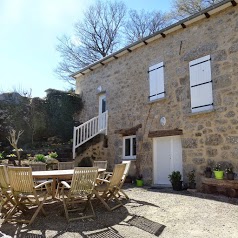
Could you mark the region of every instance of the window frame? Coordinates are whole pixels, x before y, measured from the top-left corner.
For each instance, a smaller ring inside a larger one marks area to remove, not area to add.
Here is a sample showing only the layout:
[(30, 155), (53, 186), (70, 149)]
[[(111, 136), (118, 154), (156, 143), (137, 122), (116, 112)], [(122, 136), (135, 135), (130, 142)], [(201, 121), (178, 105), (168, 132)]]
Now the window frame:
[[(123, 139), (123, 160), (136, 160), (136, 153), (134, 156), (133, 154), (133, 139), (137, 140), (136, 139), (136, 135), (132, 135), (128, 136), (124, 136)], [(127, 156), (125, 154), (126, 150), (125, 143), (127, 139), (130, 139), (130, 144), (131, 146), (132, 145), (131, 147), (130, 145), (130, 154), (131, 155)]]

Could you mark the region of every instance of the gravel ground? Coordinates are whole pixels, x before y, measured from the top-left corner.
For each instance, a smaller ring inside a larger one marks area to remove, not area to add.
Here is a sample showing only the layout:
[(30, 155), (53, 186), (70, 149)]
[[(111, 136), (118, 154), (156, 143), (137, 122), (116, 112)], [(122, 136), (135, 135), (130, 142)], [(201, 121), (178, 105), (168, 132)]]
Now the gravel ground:
[(132, 238), (151, 238), (149, 237), (171, 238), (175, 237), (182, 238), (198, 237), (209, 238), (238, 238), (238, 199), (233, 199), (222, 196), (208, 195), (200, 193), (184, 191), (180, 192), (175, 192), (170, 189), (152, 189), (148, 187), (138, 188), (129, 186), (124, 189), (131, 199), (127, 201), (123, 199), (124, 206), (109, 213), (101, 204), (96, 201), (93, 202), (97, 217), (94, 219), (89, 219), (82, 221), (78, 221), (67, 223), (63, 213), (63, 207), (60, 202), (50, 201), (44, 206), (48, 214), (46, 217), (39, 215), (31, 226), (10, 223), (2, 224), (2, 220), (0, 220), (0, 238), (4, 237), (5, 234), (11, 237), (31, 237), (38, 238), (45, 237), (74, 238), (78, 237), (99, 238), (115, 238), (119, 237)]

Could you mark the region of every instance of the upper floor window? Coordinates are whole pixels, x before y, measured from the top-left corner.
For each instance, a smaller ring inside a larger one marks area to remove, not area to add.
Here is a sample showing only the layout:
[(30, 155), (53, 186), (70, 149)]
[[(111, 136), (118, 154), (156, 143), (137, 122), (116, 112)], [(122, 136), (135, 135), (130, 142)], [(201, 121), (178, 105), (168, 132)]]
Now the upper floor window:
[(210, 55), (194, 60), (189, 63), (190, 73), (190, 84), (191, 104), (191, 108), (192, 112), (197, 112), (214, 109), (213, 108), (213, 99), (212, 90), (211, 69), (211, 59)]
[(150, 67), (149, 68), (149, 72), (148, 70), (149, 75), (150, 93), (149, 100), (151, 101), (165, 97), (164, 82), (164, 65), (162, 61), (161, 63), (159, 63)]
[(134, 135), (130, 136), (127, 136), (123, 137), (123, 159), (136, 159), (136, 136)]

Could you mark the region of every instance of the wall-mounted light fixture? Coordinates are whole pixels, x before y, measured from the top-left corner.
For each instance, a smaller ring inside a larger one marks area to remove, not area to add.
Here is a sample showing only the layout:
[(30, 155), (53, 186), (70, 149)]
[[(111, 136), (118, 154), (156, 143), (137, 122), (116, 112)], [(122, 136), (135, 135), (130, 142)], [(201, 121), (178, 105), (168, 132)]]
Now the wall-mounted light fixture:
[(160, 120), (160, 122), (161, 126), (165, 126), (166, 122), (166, 118), (165, 117), (161, 117)]
[(102, 86), (99, 86), (97, 89), (97, 93), (101, 93), (102, 91)]

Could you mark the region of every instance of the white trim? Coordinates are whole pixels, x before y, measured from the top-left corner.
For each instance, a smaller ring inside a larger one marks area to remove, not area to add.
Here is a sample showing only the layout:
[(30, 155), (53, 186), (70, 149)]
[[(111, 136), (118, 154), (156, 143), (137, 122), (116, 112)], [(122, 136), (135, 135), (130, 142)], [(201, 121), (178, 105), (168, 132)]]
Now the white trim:
[[(130, 135), (132, 136), (127, 136), (123, 137), (123, 152), (122, 159), (125, 160), (134, 160), (136, 159), (136, 155), (133, 155), (133, 139), (136, 139), (136, 135)], [(125, 156), (125, 141), (128, 139), (130, 139), (130, 154), (129, 156)]]
[[(104, 98), (106, 103), (106, 94), (104, 93), (102, 94), (100, 94), (99, 97), (99, 115), (101, 115), (103, 113), (105, 112), (102, 112), (102, 102)], [(105, 110), (106, 112), (106, 107)]]

